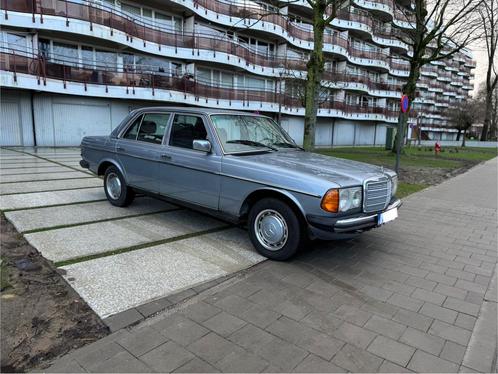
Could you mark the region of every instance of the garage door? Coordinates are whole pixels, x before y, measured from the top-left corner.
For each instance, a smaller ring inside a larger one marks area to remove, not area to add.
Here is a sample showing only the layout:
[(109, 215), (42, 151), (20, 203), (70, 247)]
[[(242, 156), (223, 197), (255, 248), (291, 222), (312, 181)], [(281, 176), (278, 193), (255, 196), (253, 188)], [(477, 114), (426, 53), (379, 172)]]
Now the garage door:
[(112, 129), (111, 122), (111, 116), (110, 105), (77, 104), (68, 103), (54, 102), (53, 107), (54, 133), (54, 146), (79, 146), (84, 136), (103, 135), (109, 135)]
[(18, 146), (22, 145), (22, 136), (20, 106), (20, 102), (8, 101), (3, 101), (3, 99), (1, 103), (0, 136), (0, 145), (5, 146), (5, 145), (12, 146)]

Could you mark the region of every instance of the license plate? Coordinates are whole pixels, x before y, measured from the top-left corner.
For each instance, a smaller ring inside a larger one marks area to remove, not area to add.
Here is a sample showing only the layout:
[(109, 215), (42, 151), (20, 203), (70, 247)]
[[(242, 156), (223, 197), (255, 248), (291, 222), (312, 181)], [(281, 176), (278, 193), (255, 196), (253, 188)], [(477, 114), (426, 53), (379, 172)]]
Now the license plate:
[(381, 225), (389, 222), (394, 220), (398, 217), (398, 213), (397, 208), (393, 208), (393, 209), (387, 211), (380, 214), (379, 213), (378, 220), (378, 224)]

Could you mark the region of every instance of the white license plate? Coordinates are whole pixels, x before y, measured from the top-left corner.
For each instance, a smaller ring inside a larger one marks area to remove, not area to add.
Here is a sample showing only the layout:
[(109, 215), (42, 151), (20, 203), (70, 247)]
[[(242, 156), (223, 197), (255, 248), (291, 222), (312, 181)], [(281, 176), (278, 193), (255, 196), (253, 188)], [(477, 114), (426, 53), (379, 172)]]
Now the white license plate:
[(393, 209), (387, 211), (380, 214), (379, 213), (378, 220), (378, 224), (381, 225), (389, 222), (394, 220), (398, 217), (398, 213), (397, 208), (393, 208)]

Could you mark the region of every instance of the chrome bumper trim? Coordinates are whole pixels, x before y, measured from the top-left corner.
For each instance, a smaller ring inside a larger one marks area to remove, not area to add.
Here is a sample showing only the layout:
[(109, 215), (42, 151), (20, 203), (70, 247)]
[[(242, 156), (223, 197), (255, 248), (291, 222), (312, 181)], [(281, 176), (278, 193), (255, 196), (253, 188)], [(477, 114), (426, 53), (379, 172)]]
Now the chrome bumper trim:
[[(379, 215), (377, 214), (367, 216), (354, 218), (344, 219), (336, 221), (335, 225), (334, 226), (338, 228), (348, 227), (353, 226), (359, 225), (370, 222), (371, 221)], [(388, 206), (383, 212), (392, 209), (397, 208), (402, 205), (401, 200), (398, 199)]]

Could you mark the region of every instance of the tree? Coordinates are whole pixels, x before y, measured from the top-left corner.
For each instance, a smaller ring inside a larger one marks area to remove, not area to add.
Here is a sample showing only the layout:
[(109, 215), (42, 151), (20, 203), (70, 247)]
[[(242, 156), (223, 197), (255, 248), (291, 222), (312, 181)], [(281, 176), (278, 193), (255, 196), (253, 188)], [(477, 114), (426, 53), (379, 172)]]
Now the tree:
[[(410, 64), (410, 72), (406, 83), (403, 88), (403, 93), (408, 96), (410, 102), (409, 109), (416, 96), (418, 79), (423, 66), (435, 61), (447, 60), (457, 53), (463, 50), (465, 46), (479, 37), (476, 33), (479, 24), (476, 20), (475, 13), (483, 0), (414, 0), (413, 4), (411, 9), (403, 8), (398, 8), (404, 16), (407, 22), (411, 25), (411, 29), (400, 34), (396, 37), (410, 46), (411, 54), (406, 58)], [(403, 145), (403, 140), (408, 121), (409, 112), (399, 114), (398, 129), (396, 140), (396, 171), (399, 172), (399, 161)]]
[(447, 112), (447, 116), (452, 127), (456, 128), (458, 131), (457, 141), (458, 139), (459, 141), (460, 135), (463, 135), (462, 143), (462, 147), (465, 147), (466, 134), (469, 129), (473, 124), (481, 121), (484, 116), (484, 109), (482, 103), (479, 99), (468, 99), (465, 101), (463, 101), (454, 106), (450, 107)]
[(498, 46), (498, 0), (486, 0), (479, 9), (479, 13), (482, 23), (487, 53), (487, 68), (485, 84), (485, 106), (486, 110), (483, 125), (483, 130), (481, 134), (481, 141), (485, 141), (489, 137), (496, 140), (496, 106), (493, 112), (493, 102), (497, 102), (495, 98), (493, 101), (493, 92), (496, 98), (496, 89), (498, 89), (498, 77), (495, 57)]
[(321, 85), (325, 65), (325, 61), (323, 49), (325, 28), (337, 17), (338, 11), (342, 5), (346, 3), (346, 0), (306, 0), (312, 9), (312, 14), (313, 37), (314, 45), (309, 57), (307, 64), (307, 74), (305, 88), (305, 110), (303, 148), (308, 151), (314, 149), (315, 137), (315, 131)]

